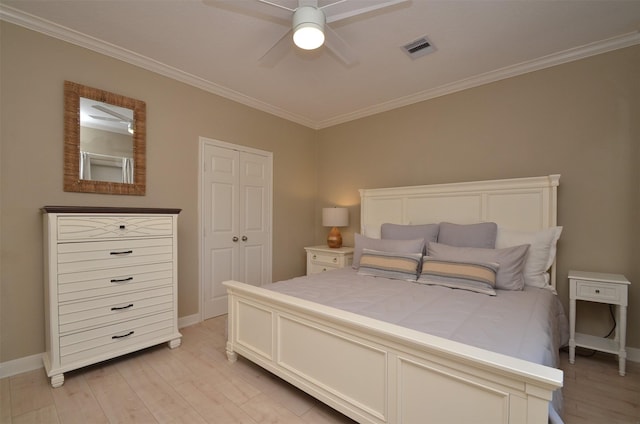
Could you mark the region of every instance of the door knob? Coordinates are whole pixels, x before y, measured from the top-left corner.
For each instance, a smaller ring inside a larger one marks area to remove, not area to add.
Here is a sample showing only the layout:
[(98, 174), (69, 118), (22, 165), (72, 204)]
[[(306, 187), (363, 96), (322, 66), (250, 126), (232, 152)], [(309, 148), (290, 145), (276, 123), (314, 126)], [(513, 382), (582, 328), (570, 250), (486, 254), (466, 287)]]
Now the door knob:
[(233, 242), (237, 242), (239, 240), (237, 236), (234, 236), (232, 239)]
[(242, 241), (247, 241), (248, 240), (247, 236), (243, 236), (242, 239)]

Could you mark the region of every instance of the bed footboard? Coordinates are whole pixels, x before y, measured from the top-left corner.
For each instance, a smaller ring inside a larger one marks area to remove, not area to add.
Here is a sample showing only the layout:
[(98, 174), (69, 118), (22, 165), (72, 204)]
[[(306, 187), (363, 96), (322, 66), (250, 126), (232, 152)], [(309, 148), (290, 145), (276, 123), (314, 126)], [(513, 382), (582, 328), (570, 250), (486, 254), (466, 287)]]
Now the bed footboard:
[(444, 339), (235, 281), (226, 281), (229, 298), (229, 332), (226, 355), (233, 362), (238, 354), (265, 368), (313, 396), (361, 423), (511, 423), (546, 424), (553, 391), (562, 386), (562, 371)]

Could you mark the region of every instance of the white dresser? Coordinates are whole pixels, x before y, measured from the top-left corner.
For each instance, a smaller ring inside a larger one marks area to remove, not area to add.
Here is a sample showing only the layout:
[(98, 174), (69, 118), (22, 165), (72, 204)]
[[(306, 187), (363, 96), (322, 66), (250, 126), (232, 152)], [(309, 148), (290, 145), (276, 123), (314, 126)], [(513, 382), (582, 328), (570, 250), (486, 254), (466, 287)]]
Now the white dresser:
[(173, 349), (181, 344), (181, 337), (177, 325), (177, 219), (180, 209), (81, 207), (45, 206), (43, 210), (44, 231), (46, 350), (43, 361), (53, 388), (63, 385), (65, 372), (165, 342)]

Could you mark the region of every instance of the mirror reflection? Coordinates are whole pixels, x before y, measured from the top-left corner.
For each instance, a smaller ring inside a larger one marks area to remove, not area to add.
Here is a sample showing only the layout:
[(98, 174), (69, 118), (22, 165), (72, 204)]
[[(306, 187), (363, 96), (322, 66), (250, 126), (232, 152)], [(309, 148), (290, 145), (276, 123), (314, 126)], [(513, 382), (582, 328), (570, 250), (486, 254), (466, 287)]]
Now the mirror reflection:
[(80, 159), (79, 178), (85, 180), (108, 181), (130, 184), (134, 183), (133, 142), (134, 127), (133, 110), (113, 105), (87, 98), (81, 96), (80, 101)]

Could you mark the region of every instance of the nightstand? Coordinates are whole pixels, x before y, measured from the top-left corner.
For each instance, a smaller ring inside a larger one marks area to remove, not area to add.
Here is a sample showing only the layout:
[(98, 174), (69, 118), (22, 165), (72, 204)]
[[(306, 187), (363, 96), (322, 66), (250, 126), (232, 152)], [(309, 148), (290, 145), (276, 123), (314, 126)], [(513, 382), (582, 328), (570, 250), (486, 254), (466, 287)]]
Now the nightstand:
[[(570, 327), (569, 360), (572, 365), (575, 361), (575, 350), (576, 346), (609, 353), (616, 354), (619, 359), (619, 374), (624, 377), (625, 373), (626, 349), (625, 351), (626, 324), (628, 297), (628, 287), (630, 283), (623, 275), (575, 271), (569, 271), (570, 295)], [(575, 332), (576, 314), (576, 300), (595, 302), (616, 305), (616, 324), (615, 336), (614, 340)]]
[(307, 275), (313, 274), (335, 269), (343, 268), (352, 265), (353, 257), (354, 247), (329, 248), (327, 245), (318, 245), (320, 246), (305, 247), (307, 254)]

